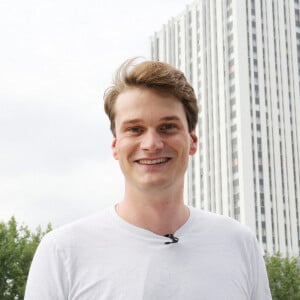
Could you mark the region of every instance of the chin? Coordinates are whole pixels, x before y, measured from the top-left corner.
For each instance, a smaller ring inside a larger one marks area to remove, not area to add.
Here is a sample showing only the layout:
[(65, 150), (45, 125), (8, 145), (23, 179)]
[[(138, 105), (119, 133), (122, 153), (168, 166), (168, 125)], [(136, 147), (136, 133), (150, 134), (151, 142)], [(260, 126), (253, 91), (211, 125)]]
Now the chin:
[(140, 185), (141, 189), (162, 189), (170, 186), (173, 184), (168, 180), (151, 180), (153, 181), (148, 180), (150, 181), (140, 182), (139, 187)]

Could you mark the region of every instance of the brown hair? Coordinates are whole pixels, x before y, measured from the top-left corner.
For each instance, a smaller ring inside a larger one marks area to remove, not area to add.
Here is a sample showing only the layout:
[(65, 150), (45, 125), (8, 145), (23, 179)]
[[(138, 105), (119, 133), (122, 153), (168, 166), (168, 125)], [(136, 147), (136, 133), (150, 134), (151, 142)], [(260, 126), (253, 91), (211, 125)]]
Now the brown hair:
[(179, 70), (166, 63), (155, 61), (145, 61), (135, 65), (133, 64), (136, 59), (131, 59), (124, 62), (117, 71), (113, 81), (113, 85), (107, 89), (104, 95), (104, 109), (110, 120), (110, 127), (113, 134), (115, 135), (115, 113), (114, 108), (117, 97), (126, 90), (132, 88), (146, 88), (151, 89), (159, 93), (171, 95), (177, 98), (183, 105), (187, 119), (189, 132), (191, 132), (195, 129), (198, 119), (198, 110), (197, 100), (192, 86), (188, 83), (186, 78), (183, 73)]

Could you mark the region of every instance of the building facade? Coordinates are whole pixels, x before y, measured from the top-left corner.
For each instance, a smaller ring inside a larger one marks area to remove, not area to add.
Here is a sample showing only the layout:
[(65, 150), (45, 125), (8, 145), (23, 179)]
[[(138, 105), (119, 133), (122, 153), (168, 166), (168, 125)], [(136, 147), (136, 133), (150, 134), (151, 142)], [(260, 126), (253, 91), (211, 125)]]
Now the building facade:
[(279, 251), (284, 255), (300, 255), (300, 50), (300, 9), (299, 0), (197, 0), (192, 3), (179, 15), (173, 18), (151, 37), (151, 59), (165, 61), (184, 71), (195, 90), (198, 97), (200, 109), (197, 131), (199, 139), (198, 154), (190, 158), (190, 166), (187, 173), (186, 192), (189, 204), (207, 210), (230, 216), (249, 226), (255, 233), (265, 252), (270, 255)]

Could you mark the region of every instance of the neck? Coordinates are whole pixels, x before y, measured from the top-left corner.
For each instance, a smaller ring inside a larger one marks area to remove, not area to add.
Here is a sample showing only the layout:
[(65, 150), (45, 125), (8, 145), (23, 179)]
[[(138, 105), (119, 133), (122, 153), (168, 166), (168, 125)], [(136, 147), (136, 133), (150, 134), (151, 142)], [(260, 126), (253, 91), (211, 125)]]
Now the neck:
[(162, 191), (149, 193), (149, 191), (146, 193), (126, 189), (123, 201), (116, 205), (116, 210), (117, 214), (126, 221), (134, 225), (148, 230), (160, 235), (175, 233), (187, 220), (189, 217), (189, 211), (188, 207), (184, 205), (183, 198), (183, 187), (178, 191)]

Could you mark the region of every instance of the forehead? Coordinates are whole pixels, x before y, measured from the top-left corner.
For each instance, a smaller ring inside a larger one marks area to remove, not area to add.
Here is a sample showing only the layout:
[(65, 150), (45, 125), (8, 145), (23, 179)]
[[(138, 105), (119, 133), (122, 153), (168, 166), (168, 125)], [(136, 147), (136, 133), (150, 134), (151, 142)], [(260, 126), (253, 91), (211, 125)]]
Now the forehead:
[(183, 107), (183, 106), (180, 100), (174, 96), (170, 94), (158, 92), (154, 90), (146, 88), (130, 88), (119, 94), (117, 98), (116, 97), (115, 108), (117, 110), (124, 109), (127, 107), (133, 107), (131, 106), (140, 107), (144, 107), (145, 104), (148, 107), (153, 106), (157, 107), (158, 106), (163, 107), (165, 106), (170, 108), (173, 107), (176, 109), (176, 107)]
[(150, 89), (133, 88), (125, 91), (118, 96), (115, 103), (115, 117), (116, 121), (121, 121), (124, 119), (141, 117), (146, 119), (150, 117), (166, 117), (169, 115), (176, 115), (180, 118), (185, 117), (184, 107), (180, 100), (173, 96), (172, 95), (159, 93)]

